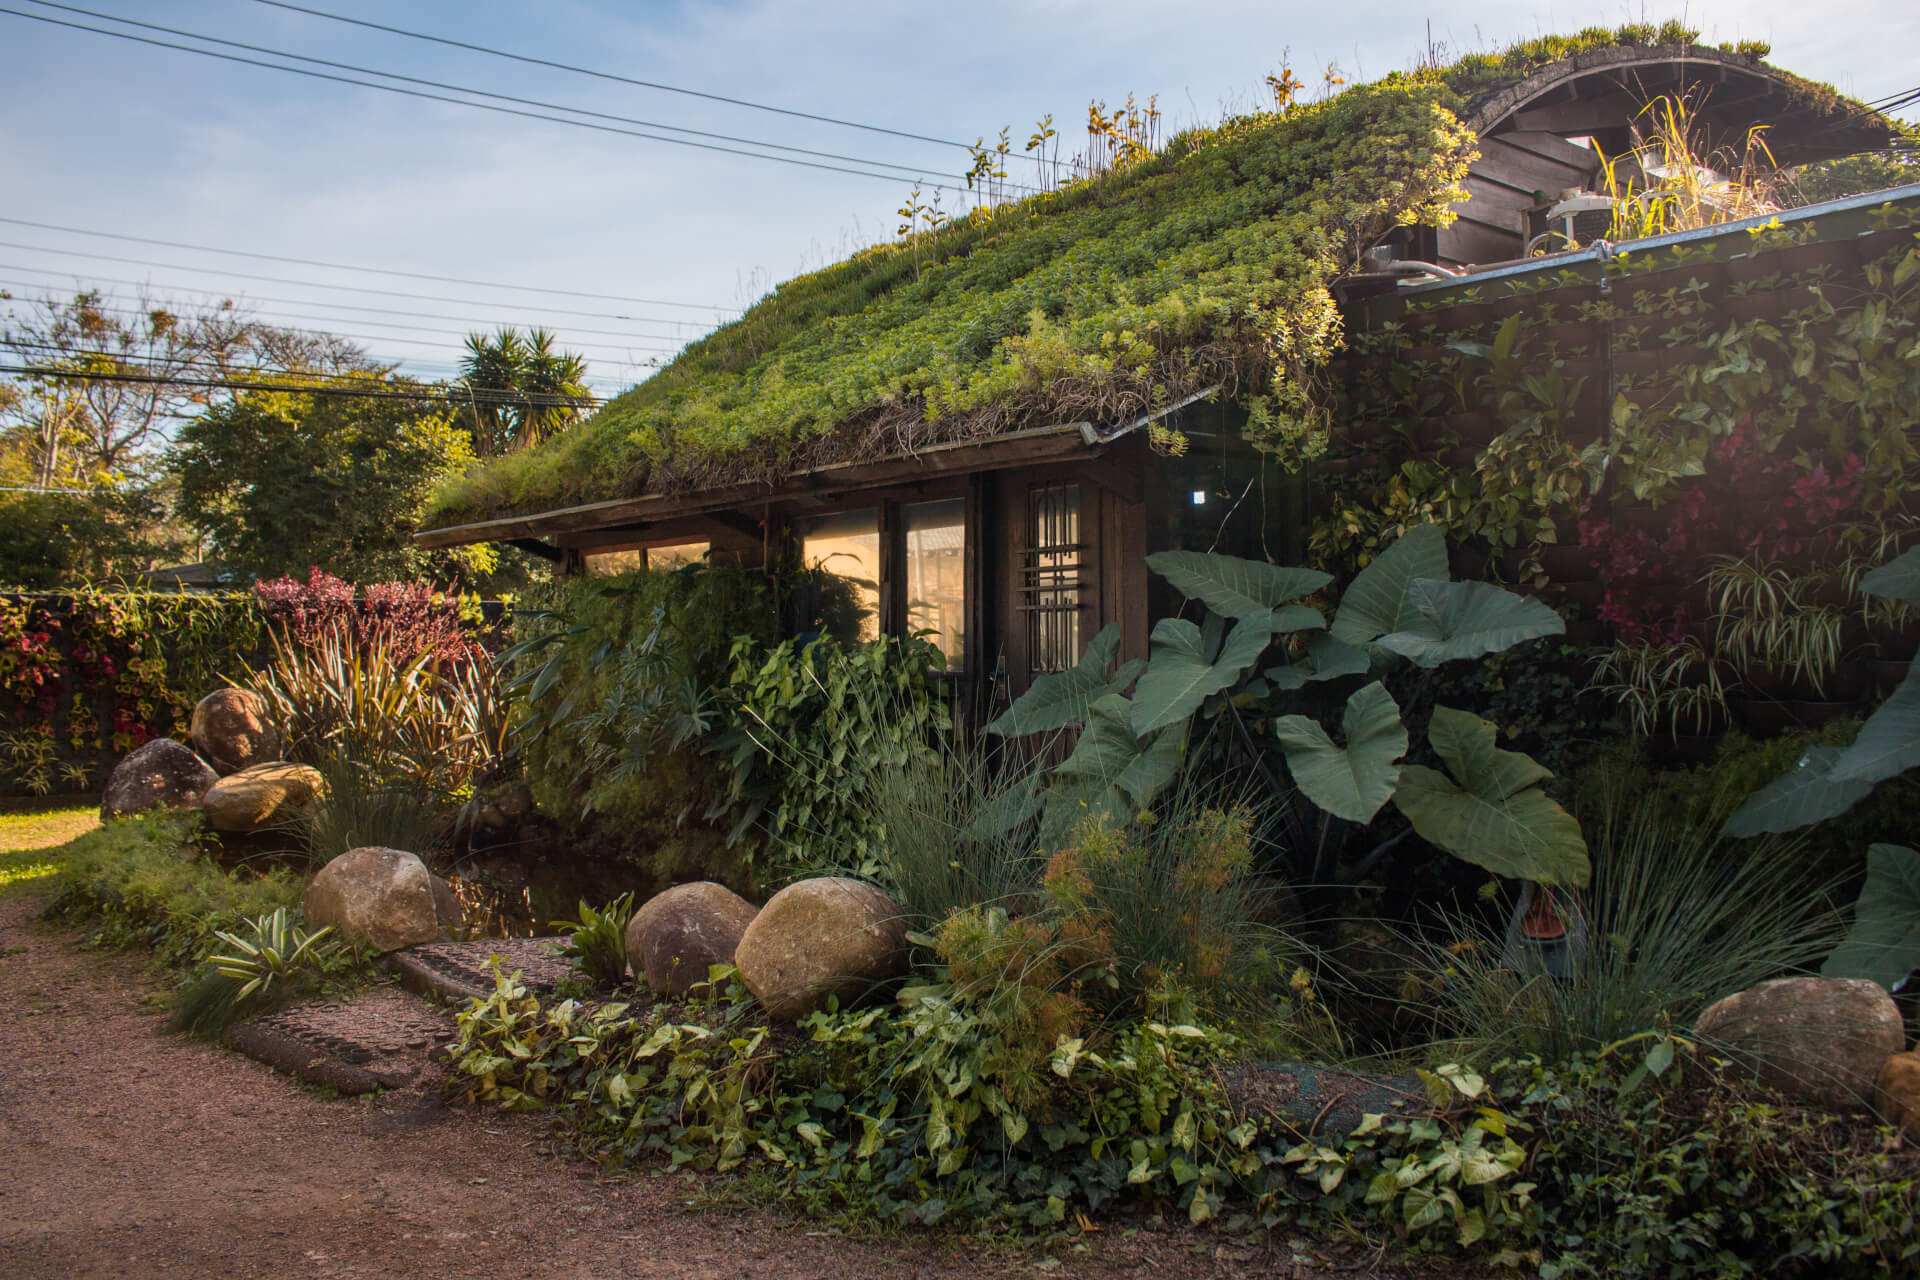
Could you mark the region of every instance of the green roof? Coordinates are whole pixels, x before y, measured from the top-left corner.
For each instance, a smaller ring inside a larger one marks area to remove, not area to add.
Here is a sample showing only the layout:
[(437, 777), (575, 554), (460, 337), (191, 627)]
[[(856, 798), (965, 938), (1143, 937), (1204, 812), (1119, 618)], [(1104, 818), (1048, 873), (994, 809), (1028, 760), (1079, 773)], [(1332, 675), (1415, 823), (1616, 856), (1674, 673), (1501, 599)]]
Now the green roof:
[(1640, 27), (1544, 39), (1437, 71), (1396, 76), (1283, 112), (1248, 115), (1173, 138), (1164, 151), (1120, 171), (960, 219), (939, 231), (871, 248), (831, 267), (796, 278), (559, 437), (530, 452), (488, 461), (440, 488), (423, 523), (435, 528), (589, 502), (773, 478), (796, 468), (1069, 421), (1115, 422), (1223, 382), (1253, 407), (1254, 432), (1281, 436), (1314, 414), (1311, 374), (1339, 344), (1339, 318), (1326, 284), (1396, 223), (1443, 223), (1472, 153), (1473, 135), (1459, 120), (1473, 101), (1551, 62), (1595, 48), (1691, 38), (1681, 31)]

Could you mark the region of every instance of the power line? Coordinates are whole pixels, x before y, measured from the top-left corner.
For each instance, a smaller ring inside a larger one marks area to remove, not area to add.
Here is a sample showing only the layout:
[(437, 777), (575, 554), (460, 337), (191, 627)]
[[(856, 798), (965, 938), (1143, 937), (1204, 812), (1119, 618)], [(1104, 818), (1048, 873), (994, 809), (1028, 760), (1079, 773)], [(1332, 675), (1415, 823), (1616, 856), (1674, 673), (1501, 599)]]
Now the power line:
[[(471, 403), (466, 389), (424, 388), (417, 391), (361, 389), (317, 383), (290, 383), (228, 378), (191, 378), (159, 374), (126, 372), (96, 373), (37, 366), (0, 365), (0, 373), (79, 381), (116, 382), (221, 389), (332, 395), (353, 398), (444, 402), (462, 406)], [(608, 402), (607, 396), (567, 396), (492, 388), (474, 388), (475, 392), (485, 395), (487, 404), (516, 403), (543, 406), (579, 405), (591, 408)]]
[[(439, 302), (476, 307), (509, 306), (517, 312), (530, 312), (590, 318), (624, 320), (641, 323), (689, 323), (664, 317), (650, 317), (613, 313), (582, 311), (515, 302), (499, 302), (420, 294), (289, 278), (256, 275), (219, 268), (108, 257), (112, 261), (184, 271), (233, 276), (237, 278), (320, 289), (352, 291), (409, 300)], [(162, 285), (154, 282), (102, 277), (92, 277), (103, 282), (146, 288), (208, 293), (221, 292), (201, 286)], [(0, 264), (0, 270), (24, 271), (47, 275), (76, 276), (74, 272), (32, 266)], [(32, 252), (72, 256), (104, 257), (77, 250), (22, 246)], [(347, 305), (313, 300), (312, 305), (343, 307)]]
[[(0, 8), (1, 14), (133, 42), (296, 75), (518, 117), (797, 166), (899, 183), (899, 176), (756, 151), (638, 131), (583, 119), (572, 119), (491, 103), (481, 102), (298, 67), (293, 67), (93, 26), (8, 8)], [(962, 193), (966, 188), (925, 181), (928, 188)], [(539, 103), (548, 110), (570, 111), (574, 109)], [(355, 67), (364, 74), (379, 75), (387, 74)], [(479, 95), (484, 91), (463, 89), (458, 91)]]
[[(605, 318), (609, 313), (579, 312), (530, 304), (507, 303), (419, 294), (356, 285), (332, 283), (251, 273), (220, 267), (145, 260), (74, 249), (62, 249), (0, 241), (0, 248), (13, 248), (36, 253), (92, 259), (123, 264), (216, 275), (263, 282), (394, 297), (408, 300), (441, 302), (481, 306), (510, 306), (518, 310)], [(49, 274), (71, 274), (48, 271), (42, 268), (0, 266), (0, 269), (44, 271)], [(615, 315), (610, 318), (631, 319), (635, 317)]]
[(28, 0), (40, 6), (222, 46), (419, 85), (614, 122), (803, 155), (876, 167), (898, 169), (909, 175), (925, 174), (924, 168), (765, 141), (628, 117), (463, 86), (250, 44), (173, 27), (136, 20), (46, 0)]
[(0, 223), (77, 235), (291, 264), (378, 275), (466, 285), (484, 288), (519, 291), (689, 309), (739, 312), (742, 308), (707, 304), (632, 297), (475, 280), (384, 268), (363, 267), (331, 262), (245, 251), (73, 227), (10, 217), (0, 217)]
[[(423, 319), (445, 320), (469, 326), (471, 331), (517, 326), (495, 318), (480, 318), (388, 308), (358, 306), (315, 299), (294, 299), (245, 294), (228, 294), (202, 289), (187, 290), (232, 303), (234, 311), (259, 304), (279, 304), (289, 306), (312, 307)], [(639, 333), (566, 325), (566, 333), (647, 339), (693, 340), (686, 335), (671, 333)], [(48, 286), (35, 282), (0, 279), (0, 288), (35, 289), (43, 290)], [(316, 321), (376, 324), (380, 322), (350, 317), (306, 317)], [(660, 323), (691, 324), (683, 321), (661, 321)], [(199, 301), (202, 306), (221, 309)], [(141, 282), (117, 281), (126, 284), (137, 284)], [(104, 282), (106, 278), (90, 277)], [(712, 332), (710, 326), (701, 332)], [(21, 268), (32, 272), (36, 268)], [(0, 270), (11, 269), (0, 265)]]
[(644, 80), (364, 20), (278, 0), (255, 0), (270, 6), (332, 21), (511, 60), (623, 84), (702, 99), (745, 108), (852, 129), (971, 151), (973, 147), (963, 142), (761, 103), (743, 99)]
[[(396, 322), (357, 318), (349, 322), (369, 326), (404, 330), (464, 340), (472, 331), (403, 324)], [(642, 341), (621, 343), (598, 341), (567, 341), (566, 346), (617, 351), (642, 350), (660, 352), (679, 351), (679, 346), (654, 346)], [(318, 331), (348, 338), (413, 342), (439, 347), (463, 347), (465, 342), (452, 343), (411, 339), (400, 335), (365, 335), (328, 329)], [(336, 323), (340, 318), (265, 314), (261, 319), (277, 322), (297, 330), (305, 328), (305, 324), (285, 322)], [(139, 316), (147, 314), (136, 309), (103, 305), (97, 309), (112, 314)], [(637, 339), (671, 339), (674, 335), (631, 335)]]

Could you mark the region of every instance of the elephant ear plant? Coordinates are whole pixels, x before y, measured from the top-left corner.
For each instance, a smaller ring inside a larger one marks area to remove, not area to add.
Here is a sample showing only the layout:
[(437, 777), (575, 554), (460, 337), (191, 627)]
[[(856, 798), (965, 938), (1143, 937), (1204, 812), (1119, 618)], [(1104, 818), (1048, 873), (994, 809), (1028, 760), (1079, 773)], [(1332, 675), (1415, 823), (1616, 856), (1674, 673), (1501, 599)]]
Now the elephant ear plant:
[[(1495, 727), (1464, 711), (1436, 708), (1427, 738), (1448, 773), (1402, 763), (1413, 737), (1387, 682), (1410, 673), (1421, 683), (1444, 663), (1474, 659), (1565, 629), (1548, 606), (1488, 583), (1450, 581), (1444, 537), (1431, 525), (1410, 530), (1352, 579), (1332, 619), (1300, 602), (1333, 582), (1327, 573), (1199, 552), (1162, 552), (1148, 557), (1148, 564), (1202, 609), (1200, 619), (1165, 618), (1152, 629), (1150, 659), (1116, 667), (1118, 630), (1103, 629), (1075, 670), (1041, 678), (988, 729), (1010, 738), (1083, 726), (1072, 753), (1045, 778), (1033, 777), (1012, 820), (1041, 816), (1041, 845), (1049, 848), (1089, 811), (1122, 822), (1146, 808), (1173, 779), (1198, 731), (1218, 724), (1242, 744), (1281, 795), (1287, 840), (1299, 878), (1319, 880), (1331, 873), (1347, 828), (1367, 829), (1390, 802), (1409, 825), (1377, 842), (1360, 864), (1362, 872), (1410, 833), (1498, 874), (1581, 888), (1588, 882), (1588, 854), (1576, 822), (1539, 788), (1548, 771), (1523, 755), (1494, 747)], [(1267, 769), (1263, 738), (1276, 746), (1293, 785), (1287, 788)], [(1338, 707), (1339, 742), (1321, 717), (1327, 707)], [(1265, 667), (1275, 650), (1289, 659)]]
[[(1728, 819), (1723, 834), (1745, 838), (1799, 829), (1843, 814), (1884, 782), (1902, 777), (1920, 763), (1920, 661), (1915, 662), (1894, 692), (1868, 717), (1849, 746), (1813, 746), (1800, 758), (1793, 771), (1755, 792)], [(1851, 932), (1822, 966), (1825, 976), (1870, 978), (1893, 990), (1920, 964), (1920, 852), (1904, 846), (1877, 843), (1869, 850), (1866, 880), (1856, 905)], [(1920, 548), (1912, 548), (1861, 578), (1861, 592), (1920, 609)]]

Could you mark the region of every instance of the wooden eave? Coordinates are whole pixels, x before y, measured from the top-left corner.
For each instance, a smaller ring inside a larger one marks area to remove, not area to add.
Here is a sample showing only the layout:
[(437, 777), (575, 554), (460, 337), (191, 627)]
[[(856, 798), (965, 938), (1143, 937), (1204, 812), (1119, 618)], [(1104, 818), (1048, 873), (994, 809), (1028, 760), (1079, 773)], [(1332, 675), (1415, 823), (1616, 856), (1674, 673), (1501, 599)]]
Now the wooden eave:
[(959, 441), (873, 459), (834, 463), (790, 472), (777, 483), (758, 482), (678, 494), (657, 494), (583, 504), (522, 516), (508, 517), (421, 531), (413, 536), (414, 545), (429, 550), (485, 542), (513, 542), (530, 539), (564, 543), (572, 536), (617, 528), (642, 535), (647, 528), (666, 522), (774, 502), (904, 484), (1009, 467), (1098, 459), (1114, 436), (1101, 437), (1089, 424), (1073, 423), (1012, 432), (976, 441)]

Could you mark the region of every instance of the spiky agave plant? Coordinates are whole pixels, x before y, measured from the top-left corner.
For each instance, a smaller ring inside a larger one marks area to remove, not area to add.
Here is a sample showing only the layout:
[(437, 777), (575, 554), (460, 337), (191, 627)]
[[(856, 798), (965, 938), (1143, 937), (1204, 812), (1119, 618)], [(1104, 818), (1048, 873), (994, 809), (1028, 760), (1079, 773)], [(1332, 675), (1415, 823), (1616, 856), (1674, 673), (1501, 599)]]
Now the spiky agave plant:
[(236, 1021), (270, 1009), (288, 999), (304, 984), (339, 958), (342, 950), (329, 925), (311, 931), (296, 924), (284, 906), (245, 921), (238, 930), (216, 930), (214, 935), (223, 950), (208, 957), (205, 967), (180, 990), (173, 1025), (192, 1034), (213, 1038)]

